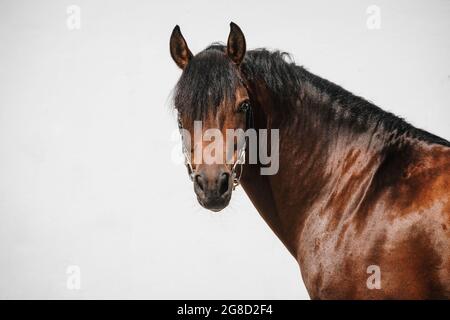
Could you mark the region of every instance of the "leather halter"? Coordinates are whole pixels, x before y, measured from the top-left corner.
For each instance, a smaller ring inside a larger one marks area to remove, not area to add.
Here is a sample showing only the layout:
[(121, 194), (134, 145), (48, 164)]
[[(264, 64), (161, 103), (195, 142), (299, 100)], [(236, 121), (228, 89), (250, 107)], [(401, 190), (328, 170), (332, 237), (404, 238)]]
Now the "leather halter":
[[(247, 138), (246, 136), (243, 144), (237, 153), (237, 158), (233, 165), (231, 169), (231, 173), (233, 180), (233, 191), (238, 186), (239, 186), (243, 171), (243, 166), (245, 162), (246, 149), (247, 143)], [(187, 150), (182, 130), (183, 128), (181, 120), (180, 113), (178, 113), (178, 125), (182, 139), (182, 150), (185, 160), (185, 164), (187, 168), (189, 177), (191, 181), (194, 181), (195, 173), (192, 164), (191, 158), (191, 154), (190, 150)], [(251, 105), (250, 105), (245, 114), (246, 118), (246, 130), (253, 127), (253, 113)], [(236, 169), (239, 167), (239, 170)]]

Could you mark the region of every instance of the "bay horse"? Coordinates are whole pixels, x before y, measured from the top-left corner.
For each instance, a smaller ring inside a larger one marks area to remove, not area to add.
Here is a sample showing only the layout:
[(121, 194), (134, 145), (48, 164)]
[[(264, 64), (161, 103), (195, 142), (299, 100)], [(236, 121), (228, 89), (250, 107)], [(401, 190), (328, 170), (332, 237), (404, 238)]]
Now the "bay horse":
[(286, 53), (261, 49), (247, 51), (245, 37), (238, 25), (231, 23), (227, 45), (215, 43), (193, 56), (178, 26), (174, 28), (170, 38), (170, 54), (182, 72), (174, 92), (174, 105), (179, 115), (179, 127), (192, 132), (194, 120), (201, 120), (205, 128), (217, 128), (223, 132), (230, 128), (279, 129), (279, 171), (273, 175), (260, 175), (261, 164), (242, 163), (242, 175), (237, 178), (229, 164), (192, 164), (189, 160), (194, 148), (186, 151), (195, 193), (201, 206), (218, 212), (229, 204), (234, 185), (240, 183), (259, 213), (297, 261), (307, 290), (312, 299), (450, 299), (450, 142), (411, 125), (394, 115), (295, 64)]

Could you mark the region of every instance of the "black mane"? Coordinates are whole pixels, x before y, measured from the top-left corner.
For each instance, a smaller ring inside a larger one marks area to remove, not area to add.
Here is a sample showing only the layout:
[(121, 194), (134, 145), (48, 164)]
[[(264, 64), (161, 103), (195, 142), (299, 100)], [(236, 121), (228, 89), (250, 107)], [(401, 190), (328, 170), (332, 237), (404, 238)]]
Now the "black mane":
[(176, 86), (175, 91), (174, 102), (178, 112), (184, 114), (193, 120), (202, 120), (210, 112), (214, 113), (223, 100), (234, 101), (235, 90), (238, 84), (243, 82), (235, 65), (224, 54), (224, 46), (218, 45), (212, 45), (198, 54), (190, 61), (184, 70)]
[[(411, 125), (403, 119), (383, 110), (375, 105), (329, 81), (311, 73), (304, 68), (295, 64), (288, 53), (277, 51), (271, 51), (264, 49), (248, 50), (241, 65), (241, 72), (246, 82), (259, 81), (265, 83), (277, 105), (286, 113), (297, 113), (302, 105), (308, 105), (316, 110), (306, 110), (306, 112), (320, 113), (324, 121), (336, 120), (347, 125), (354, 130), (364, 130), (370, 127), (382, 128), (396, 136), (405, 135), (425, 141), (450, 146), (450, 142)], [(196, 55), (189, 63), (185, 69), (175, 89), (175, 105), (179, 112), (185, 113), (192, 119), (202, 120), (210, 111), (215, 112), (218, 106), (223, 100), (234, 101), (234, 93), (237, 85), (244, 82), (234, 64), (224, 55), (225, 45), (215, 43)]]

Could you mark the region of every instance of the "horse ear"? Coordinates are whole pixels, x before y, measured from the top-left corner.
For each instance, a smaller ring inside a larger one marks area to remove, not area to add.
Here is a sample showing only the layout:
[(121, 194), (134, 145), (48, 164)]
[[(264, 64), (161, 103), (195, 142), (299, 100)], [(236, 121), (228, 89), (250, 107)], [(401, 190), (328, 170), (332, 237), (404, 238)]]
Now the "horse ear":
[(178, 66), (182, 69), (184, 69), (190, 60), (193, 56), (187, 45), (187, 44), (182, 34), (178, 25), (176, 25), (172, 32), (170, 39), (170, 52), (173, 59)]
[(242, 61), (245, 55), (246, 49), (246, 43), (244, 35), (242, 31), (239, 26), (232, 22), (230, 24), (230, 33), (228, 38), (227, 47), (227, 55), (233, 60), (235, 64), (239, 65)]

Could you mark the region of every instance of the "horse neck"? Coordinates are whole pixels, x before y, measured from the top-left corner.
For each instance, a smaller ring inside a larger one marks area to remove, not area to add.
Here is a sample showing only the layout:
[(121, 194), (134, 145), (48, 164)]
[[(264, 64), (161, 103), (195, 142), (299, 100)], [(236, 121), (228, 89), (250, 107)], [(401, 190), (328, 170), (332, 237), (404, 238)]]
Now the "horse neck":
[(247, 165), (244, 171), (242, 185), (260, 214), (285, 245), (294, 257), (297, 257), (300, 236), (305, 224), (307, 216), (322, 204), (338, 186), (340, 179), (345, 178), (346, 173), (351, 167), (364, 162), (368, 164), (359, 169), (364, 172), (359, 178), (363, 180), (368, 175), (373, 174), (378, 163), (374, 155), (382, 148), (382, 143), (373, 137), (376, 127), (360, 131), (348, 130), (341, 121), (330, 121), (323, 112), (327, 107), (314, 91), (307, 88), (298, 92), (299, 100), (293, 101), (296, 105), (289, 113), (283, 114), (287, 107), (277, 105), (278, 98), (272, 96), (265, 85), (252, 83), (250, 88), (255, 120), (255, 129), (279, 129), (279, 172), (272, 176), (261, 176), (258, 165)]

